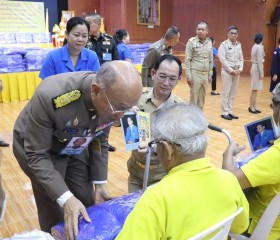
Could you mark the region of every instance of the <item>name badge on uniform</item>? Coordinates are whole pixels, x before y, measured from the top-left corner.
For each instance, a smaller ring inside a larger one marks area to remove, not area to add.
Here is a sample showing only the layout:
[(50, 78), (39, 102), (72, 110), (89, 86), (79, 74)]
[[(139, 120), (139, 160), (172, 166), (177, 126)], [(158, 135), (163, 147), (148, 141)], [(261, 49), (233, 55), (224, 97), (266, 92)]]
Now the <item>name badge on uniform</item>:
[(110, 53), (104, 53), (102, 54), (103, 56), (103, 60), (106, 61), (112, 61), (112, 54)]
[(88, 147), (89, 143), (93, 140), (93, 137), (73, 137), (67, 145), (61, 152), (61, 154), (72, 155), (77, 155), (81, 154), (84, 149)]

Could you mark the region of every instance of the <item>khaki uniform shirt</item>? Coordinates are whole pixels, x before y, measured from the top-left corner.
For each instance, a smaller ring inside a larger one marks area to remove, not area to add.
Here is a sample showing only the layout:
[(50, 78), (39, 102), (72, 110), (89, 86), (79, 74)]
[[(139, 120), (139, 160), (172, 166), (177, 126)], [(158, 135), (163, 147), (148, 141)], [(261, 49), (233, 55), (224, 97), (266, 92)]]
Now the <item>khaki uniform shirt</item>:
[(241, 73), (243, 70), (244, 60), (241, 46), (240, 42), (236, 41), (235, 44), (228, 39), (226, 41), (222, 42), (218, 50), (218, 55), (221, 63), (224, 70), (230, 73), (234, 70), (239, 70)]
[(72, 73), (65, 73), (51, 76), (45, 79), (37, 88), (32, 98), (17, 118), (14, 129), (14, 136), (21, 144), (13, 150), (21, 154), (24, 151), (26, 155), (26, 159), (18, 159), (18, 161), (27, 161), (30, 168), (40, 184), (44, 187), (51, 199), (54, 201), (64, 193), (69, 190), (63, 178), (67, 167), (67, 159), (73, 157), (89, 165), (90, 175), (92, 181), (107, 181), (108, 152), (107, 139), (110, 127), (105, 128), (102, 133), (98, 138), (101, 144), (96, 144), (94, 140), (81, 154), (68, 156), (60, 153), (67, 145), (73, 137), (86, 136), (95, 131), (96, 127), (102, 123), (92, 103), (91, 96), (91, 85), (96, 73), (90, 72), (76, 72)]
[[(166, 102), (162, 104), (158, 107), (156, 105), (156, 101), (154, 97), (153, 90), (155, 88), (148, 88), (142, 95), (138, 102), (138, 106), (140, 110), (145, 112), (150, 113), (150, 120), (158, 111), (158, 110), (162, 108), (165, 104), (170, 103), (178, 103), (183, 102), (183, 100), (175, 95), (171, 93), (170, 97), (166, 100)], [(133, 150), (132, 153), (132, 157), (134, 157), (137, 161), (142, 163), (145, 164), (146, 158), (146, 153), (138, 152), (137, 150)], [(156, 164), (160, 163), (159, 162), (157, 158), (153, 153), (151, 156), (151, 165)], [(152, 135), (150, 139), (153, 139)]]
[(251, 58), (252, 64), (257, 64), (259, 72), (259, 76), (262, 77), (264, 77), (264, 70), (263, 65), (265, 54), (264, 50), (264, 46), (261, 44), (254, 44), (251, 51)]
[(163, 55), (172, 54), (172, 50), (171, 47), (167, 47), (164, 43), (165, 42), (164, 38), (163, 38), (158, 41), (152, 44), (152, 45), (147, 52), (142, 65), (142, 81), (143, 87), (146, 87), (147, 85), (147, 78), (150, 77), (151, 77), (151, 71), (153, 68), (156, 62), (159, 58), (159, 57)]
[(202, 42), (197, 36), (195, 37), (190, 38), (186, 45), (185, 53), (186, 71), (186, 75), (187, 79), (191, 79), (191, 71), (206, 72), (208, 72), (208, 76), (209, 80), (212, 76), (213, 72), (212, 70), (213, 66), (213, 57), (212, 44), (211, 39), (207, 38)]

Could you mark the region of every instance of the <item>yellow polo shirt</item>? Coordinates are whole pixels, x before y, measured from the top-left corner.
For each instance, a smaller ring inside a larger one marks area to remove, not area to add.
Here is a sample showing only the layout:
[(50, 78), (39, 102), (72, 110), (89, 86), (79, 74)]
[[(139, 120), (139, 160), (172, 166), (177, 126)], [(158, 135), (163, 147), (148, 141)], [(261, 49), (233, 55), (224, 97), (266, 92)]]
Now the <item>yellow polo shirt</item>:
[(168, 174), (158, 183), (147, 189), (137, 203), (132, 211), (128, 216), (122, 230), (116, 239), (129, 239), (138, 240), (147, 239), (151, 240), (168, 239), (184, 240), (192, 236), (213, 225), (231, 214), (241, 207), (245, 209), (237, 216), (232, 224), (231, 231), (235, 233), (241, 233), (245, 231), (249, 224), (249, 207), (246, 199), (235, 176), (226, 170), (218, 169), (205, 158), (203, 158), (182, 164), (170, 170)]
[[(250, 208), (250, 216), (252, 219), (249, 229), (249, 233), (252, 233), (256, 226), (264, 211), (274, 196), (280, 192), (280, 139), (275, 141), (273, 146), (253, 160), (249, 162), (245, 165), (240, 168), (244, 173), (248, 179), (253, 188), (253, 190), (248, 194), (247, 198), (249, 202)], [(270, 233), (269, 240), (274, 240), (280, 238), (280, 218), (279, 215)]]

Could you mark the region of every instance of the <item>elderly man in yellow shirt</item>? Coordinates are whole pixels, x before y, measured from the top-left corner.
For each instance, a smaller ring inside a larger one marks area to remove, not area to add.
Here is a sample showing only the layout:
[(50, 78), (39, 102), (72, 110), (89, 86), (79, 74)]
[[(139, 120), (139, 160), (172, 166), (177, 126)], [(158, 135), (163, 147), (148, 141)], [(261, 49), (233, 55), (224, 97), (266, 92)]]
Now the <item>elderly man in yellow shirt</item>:
[[(273, 146), (259, 156), (240, 168), (236, 168), (233, 163), (233, 157), (245, 148), (244, 146), (240, 146), (233, 142), (228, 148), (224, 155), (223, 168), (233, 173), (237, 178), (242, 188), (245, 189), (253, 187), (247, 196), (250, 206), (250, 218), (252, 219), (248, 230), (249, 235), (253, 232), (263, 213), (268, 205), (275, 195), (277, 195), (280, 191), (280, 139), (275, 141)], [(273, 112), (273, 117), (279, 132), (280, 120), (279, 118), (280, 114), (280, 84), (277, 84), (273, 92), (272, 102)], [(269, 235), (269, 240), (275, 240), (280, 238), (280, 217), (279, 215)]]
[(169, 239), (184, 240), (189, 238), (227, 217), (241, 207), (245, 208), (234, 220), (231, 227), (231, 231), (235, 233), (241, 233), (245, 231), (249, 224), (249, 207), (246, 199), (235, 176), (229, 172), (215, 167), (205, 155), (208, 139), (205, 133), (208, 127), (208, 123), (201, 110), (196, 106), (192, 104), (188, 105), (184, 103), (170, 103), (161, 108), (158, 112), (153, 123), (153, 135), (155, 139), (150, 145), (156, 152), (161, 163), (168, 173), (160, 182), (149, 187), (144, 193), (128, 216), (120, 233), (117, 237), (116, 240), (139, 239)]

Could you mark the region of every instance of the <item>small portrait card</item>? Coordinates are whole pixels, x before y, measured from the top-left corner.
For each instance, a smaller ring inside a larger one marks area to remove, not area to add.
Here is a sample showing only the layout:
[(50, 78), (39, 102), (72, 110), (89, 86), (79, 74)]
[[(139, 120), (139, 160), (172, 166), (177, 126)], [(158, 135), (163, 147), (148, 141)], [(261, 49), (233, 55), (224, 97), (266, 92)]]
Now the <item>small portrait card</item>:
[(138, 148), (139, 142), (139, 133), (137, 120), (136, 115), (134, 112), (126, 112), (124, 116), (121, 120), (121, 124), (124, 138), (125, 144), (125, 149), (128, 150), (134, 150)]
[(93, 137), (73, 137), (67, 145), (61, 152), (61, 154), (72, 155), (76, 155), (81, 154), (81, 153), (84, 149), (88, 147), (89, 143), (92, 141)]
[(151, 140), (150, 127), (150, 114), (145, 112), (138, 112), (137, 115), (138, 124), (139, 132), (139, 146), (138, 148), (140, 152), (142, 150), (146, 152), (148, 144)]
[(245, 125), (245, 129), (250, 146), (252, 151), (254, 151), (272, 146), (275, 139), (276, 139), (276, 135), (274, 125), (271, 117), (267, 117), (253, 122)]

